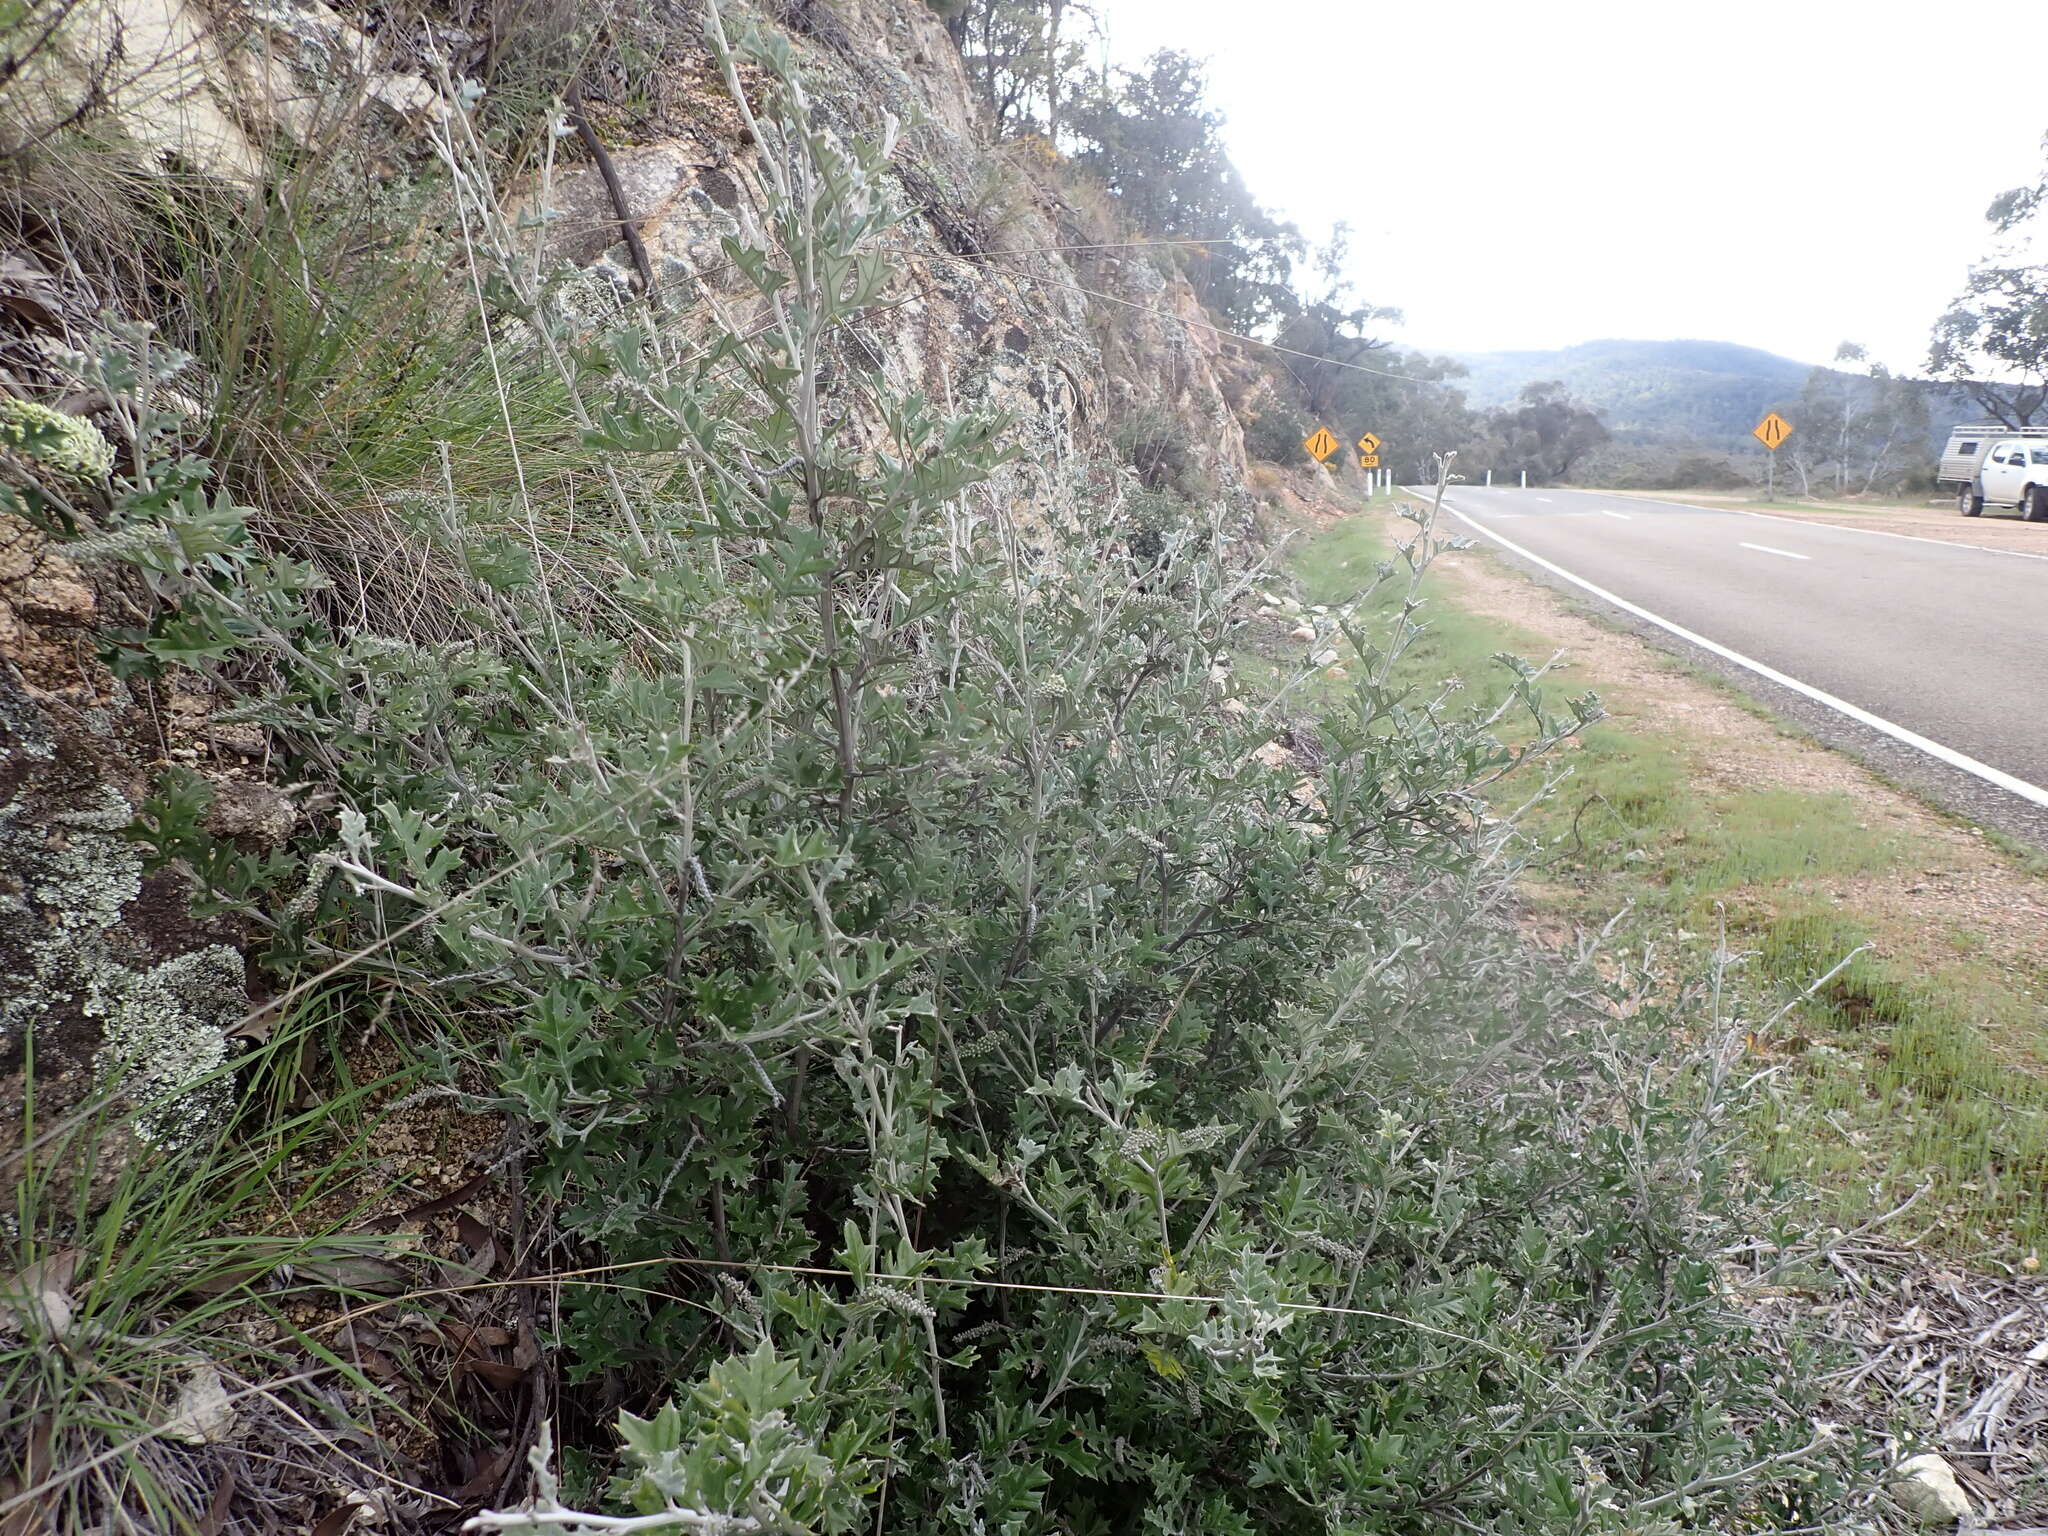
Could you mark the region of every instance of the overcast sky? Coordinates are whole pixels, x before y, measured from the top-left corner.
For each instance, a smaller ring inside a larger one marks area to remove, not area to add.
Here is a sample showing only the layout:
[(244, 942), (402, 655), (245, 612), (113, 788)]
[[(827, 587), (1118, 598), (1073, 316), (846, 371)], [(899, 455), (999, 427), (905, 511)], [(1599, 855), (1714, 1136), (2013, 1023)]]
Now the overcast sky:
[[(1113, 61), (1131, 63), (1166, 45), (1204, 56), (1230, 148), (1255, 197), (1318, 240), (1337, 219), (1349, 220), (1360, 296), (1405, 310), (1400, 344), (1447, 349), (1545, 348), (1598, 338), (1703, 338), (1752, 344), (1805, 361), (1828, 361), (1840, 339), (1860, 340), (1896, 369), (1919, 369), (1930, 325), (1987, 246), (1983, 209), (1998, 192), (2038, 177), (2048, 113), (2036, 37), (2001, 58), (1998, 27), (1922, 0), (1790, 0), (1703, 4), (1674, 0), (1409, 0), (1404, 5), (1322, 0), (1097, 0)], [(1999, 13), (2028, 33), (2022, 6)]]

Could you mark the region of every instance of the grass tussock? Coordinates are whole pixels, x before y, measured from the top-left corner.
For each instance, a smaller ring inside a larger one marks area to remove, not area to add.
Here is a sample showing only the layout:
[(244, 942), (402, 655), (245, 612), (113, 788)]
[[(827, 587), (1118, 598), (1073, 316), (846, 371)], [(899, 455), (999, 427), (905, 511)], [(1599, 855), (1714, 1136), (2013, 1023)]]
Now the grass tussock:
[[(0, 1441), (10, 1452), (0, 1503), (18, 1530), (97, 1529), (112, 1510), (145, 1530), (207, 1530), (239, 1491), (248, 1507), (315, 1510), (358, 1417), (392, 1405), (347, 1334), (318, 1324), (392, 1289), (394, 1241), (363, 1226), (387, 1182), (370, 1158), (368, 1101), (384, 1084), (354, 1085), (323, 1072), (324, 1090), (313, 1102), (290, 1107), (282, 1098), (325, 1025), (316, 1012), (297, 1011), (265, 1043), (211, 1077), (236, 1079), (242, 1102), (234, 1121), (187, 1144), (151, 1143), (138, 1125), (176, 1124), (174, 1102), (138, 1105), (110, 1095), (49, 1124), (28, 1104), (21, 1152), (6, 1163), (8, 1236), (0, 1288)], [(210, 1081), (183, 1084), (180, 1100), (206, 1094)]]

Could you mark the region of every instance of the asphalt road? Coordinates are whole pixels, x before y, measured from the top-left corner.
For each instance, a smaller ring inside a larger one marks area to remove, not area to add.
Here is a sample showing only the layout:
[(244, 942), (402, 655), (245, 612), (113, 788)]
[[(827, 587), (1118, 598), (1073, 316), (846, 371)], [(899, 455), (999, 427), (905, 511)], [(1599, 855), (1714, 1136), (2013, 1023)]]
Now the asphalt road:
[(1880, 770), (1964, 814), (2048, 848), (2048, 526), (2041, 527), (2041, 558), (1703, 507), (1584, 492), (1460, 487), (1448, 493), (1445, 532), (1476, 533), (1533, 573), (1590, 601), (1687, 658), (1724, 674), (1828, 741), (1855, 750)]

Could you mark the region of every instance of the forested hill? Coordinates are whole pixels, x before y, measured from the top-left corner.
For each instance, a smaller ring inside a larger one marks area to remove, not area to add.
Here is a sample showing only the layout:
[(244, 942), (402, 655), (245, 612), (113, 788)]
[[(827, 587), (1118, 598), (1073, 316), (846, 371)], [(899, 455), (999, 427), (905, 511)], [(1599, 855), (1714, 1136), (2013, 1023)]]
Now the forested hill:
[[(1470, 371), (1466, 391), (1474, 406), (1487, 409), (1511, 401), (1527, 383), (1560, 379), (1574, 395), (1598, 411), (1618, 438), (1719, 446), (1746, 446), (1748, 432), (1764, 411), (1797, 399), (1811, 372), (1810, 365), (1753, 347), (1703, 340), (1597, 340), (1553, 350), (1448, 353)], [(1928, 403), (1934, 427), (1941, 432), (1960, 415), (1944, 393), (1930, 387)]]

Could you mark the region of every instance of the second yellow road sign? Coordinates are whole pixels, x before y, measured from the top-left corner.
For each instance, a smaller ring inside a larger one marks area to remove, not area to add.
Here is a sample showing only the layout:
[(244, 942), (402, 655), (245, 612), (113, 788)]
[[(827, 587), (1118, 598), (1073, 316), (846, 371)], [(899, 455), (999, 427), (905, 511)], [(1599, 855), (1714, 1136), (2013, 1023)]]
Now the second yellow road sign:
[(1361, 454), (1369, 456), (1377, 455), (1383, 441), (1373, 433), (1368, 431), (1358, 440), (1357, 447)]

